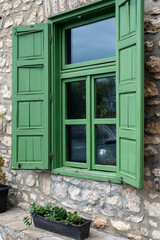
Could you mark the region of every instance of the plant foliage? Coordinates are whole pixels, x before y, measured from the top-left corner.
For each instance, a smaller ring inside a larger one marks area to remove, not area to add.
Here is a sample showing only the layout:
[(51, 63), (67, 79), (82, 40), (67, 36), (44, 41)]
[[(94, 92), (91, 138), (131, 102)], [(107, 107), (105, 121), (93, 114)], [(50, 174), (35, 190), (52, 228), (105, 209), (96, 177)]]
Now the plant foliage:
[[(6, 176), (2, 169), (2, 168), (4, 165), (4, 160), (1, 156), (0, 159), (0, 187), (4, 187), (2, 186), (6, 184)], [(1, 114), (0, 117), (0, 118), (4, 119), (5, 118), (5, 114)]]
[(32, 217), (31, 216), (27, 216), (26, 218), (25, 216), (23, 220), (24, 222), (27, 226), (31, 226), (32, 224)]
[(0, 115), (0, 118), (4, 119), (5, 118), (5, 114), (1, 114), (3, 115)]
[(4, 174), (2, 168), (4, 165), (4, 160), (1, 156), (0, 159), (0, 188), (1, 186), (1, 185), (5, 185), (6, 181), (6, 177), (5, 172)]
[[(63, 208), (61, 208), (57, 206), (54, 207), (48, 204), (47, 205), (43, 207), (38, 205), (34, 202), (33, 204), (30, 204), (30, 211), (31, 215), (39, 215), (43, 217), (45, 217), (46, 220), (52, 220), (65, 223), (65, 224), (80, 225), (84, 223), (84, 219), (79, 216), (78, 216), (77, 212), (72, 213), (68, 211), (67, 211)], [(32, 224), (32, 220), (29, 215), (23, 219), (23, 220), (26, 225), (29, 226)]]

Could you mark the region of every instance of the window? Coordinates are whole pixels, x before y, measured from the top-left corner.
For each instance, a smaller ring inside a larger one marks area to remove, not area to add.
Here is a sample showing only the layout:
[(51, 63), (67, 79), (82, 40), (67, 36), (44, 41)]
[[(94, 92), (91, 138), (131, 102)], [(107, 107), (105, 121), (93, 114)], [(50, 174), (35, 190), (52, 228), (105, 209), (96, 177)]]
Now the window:
[[(62, 95), (62, 149), (63, 166), (93, 170), (116, 171), (116, 88), (115, 65), (116, 30), (115, 17), (115, 8), (110, 6), (107, 14), (101, 15), (95, 19), (89, 18), (84, 21), (79, 21), (67, 24), (61, 27), (62, 35), (61, 39), (62, 51), (62, 63), (60, 72), (64, 75), (65, 73), (65, 78), (61, 77)], [(112, 63), (112, 70), (101, 70), (102, 67), (107, 66)], [(73, 77), (81, 73), (82, 77)], [(86, 69), (90, 68), (89, 74)], [(78, 70), (80, 66), (82, 70)], [(70, 68), (70, 72), (66, 71)], [(70, 73), (72, 73), (72, 77), (70, 77)]]
[[(116, 163), (116, 97), (115, 74), (113, 73), (102, 75), (103, 74), (95, 75), (87, 75), (81, 78), (61, 79), (62, 83), (62, 101), (63, 109), (62, 107), (63, 115), (63, 132), (62, 136), (63, 140), (63, 165), (66, 166), (111, 171), (116, 171), (115, 167)], [(96, 70), (96, 64), (93, 69)], [(84, 67), (83, 71), (85, 75)]]
[(71, 28), (65, 30), (65, 53), (66, 57), (65, 60), (65, 64), (71, 64), (88, 61), (110, 57), (114, 57), (115, 55), (115, 29), (116, 31), (115, 24), (115, 17), (111, 17), (113, 18), (108, 18), (103, 20), (88, 24), (77, 27)]
[(13, 117), (12, 152), (12, 169), (49, 169), (54, 173), (105, 181), (119, 182), (124, 181), (136, 187), (142, 187), (143, 183), (143, 56), (143, 2), (138, 0), (106, 1), (102, 0), (65, 13), (50, 17), (51, 23), (13, 27)]

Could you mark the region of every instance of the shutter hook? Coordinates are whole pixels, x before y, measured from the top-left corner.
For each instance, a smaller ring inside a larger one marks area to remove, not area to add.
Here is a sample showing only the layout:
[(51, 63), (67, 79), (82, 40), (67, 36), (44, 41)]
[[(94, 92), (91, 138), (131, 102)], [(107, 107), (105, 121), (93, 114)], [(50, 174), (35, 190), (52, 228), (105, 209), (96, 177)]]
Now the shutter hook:
[(21, 164), (19, 162), (18, 167), (21, 168)]

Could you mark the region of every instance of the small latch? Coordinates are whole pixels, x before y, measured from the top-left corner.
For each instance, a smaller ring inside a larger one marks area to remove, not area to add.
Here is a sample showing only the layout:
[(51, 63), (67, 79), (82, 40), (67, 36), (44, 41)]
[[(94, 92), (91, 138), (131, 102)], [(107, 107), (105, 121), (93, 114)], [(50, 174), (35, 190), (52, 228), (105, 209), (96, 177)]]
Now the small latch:
[(19, 162), (18, 167), (18, 168), (22, 168), (20, 167), (22, 166)]

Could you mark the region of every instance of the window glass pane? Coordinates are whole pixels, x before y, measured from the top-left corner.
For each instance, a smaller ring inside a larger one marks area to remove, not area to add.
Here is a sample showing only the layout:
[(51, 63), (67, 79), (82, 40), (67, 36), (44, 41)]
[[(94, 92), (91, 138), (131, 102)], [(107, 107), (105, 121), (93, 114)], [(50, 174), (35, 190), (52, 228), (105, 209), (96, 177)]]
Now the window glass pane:
[(82, 119), (86, 118), (86, 85), (85, 81), (77, 81), (79, 82), (66, 83), (66, 95), (67, 109), (66, 113), (67, 115), (67, 119)]
[(69, 125), (67, 126), (66, 127), (66, 153), (67, 151), (66, 161), (75, 162), (86, 163), (86, 126), (84, 125)]
[(115, 56), (115, 17), (112, 18), (100, 21), (79, 27), (73, 28), (74, 29), (69, 29), (65, 31), (66, 45), (66, 64), (70, 64), (99, 59), (111, 57)]
[(105, 78), (99, 78), (95, 80), (95, 117), (98, 118), (115, 118), (116, 116), (116, 90), (115, 77), (107, 77)]
[(96, 164), (105, 165), (116, 165), (116, 125), (96, 125), (95, 128), (95, 140), (96, 158), (95, 162)]

